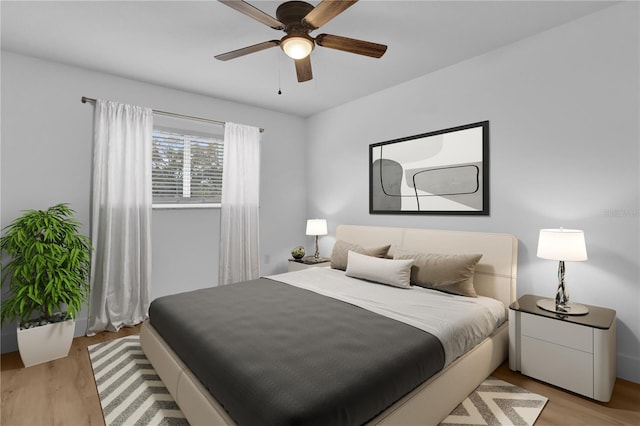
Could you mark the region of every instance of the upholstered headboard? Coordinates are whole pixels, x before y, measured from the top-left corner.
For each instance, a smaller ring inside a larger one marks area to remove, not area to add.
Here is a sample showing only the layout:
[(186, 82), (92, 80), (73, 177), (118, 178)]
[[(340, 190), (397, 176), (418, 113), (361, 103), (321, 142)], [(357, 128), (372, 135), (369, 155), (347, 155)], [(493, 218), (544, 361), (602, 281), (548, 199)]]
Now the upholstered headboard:
[(517, 258), (517, 239), (510, 234), (403, 228), (349, 225), (338, 225), (336, 232), (336, 239), (358, 244), (365, 247), (377, 246), (391, 244), (389, 255), (393, 255), (393, 250), (398, 247), (408, 250), (429, 253), (452, 254), (483, 254), (482, 258), (476, 268), (474, 279), (474, 286), (478, 294), (500, 300), (507, 308), (516, 298)]

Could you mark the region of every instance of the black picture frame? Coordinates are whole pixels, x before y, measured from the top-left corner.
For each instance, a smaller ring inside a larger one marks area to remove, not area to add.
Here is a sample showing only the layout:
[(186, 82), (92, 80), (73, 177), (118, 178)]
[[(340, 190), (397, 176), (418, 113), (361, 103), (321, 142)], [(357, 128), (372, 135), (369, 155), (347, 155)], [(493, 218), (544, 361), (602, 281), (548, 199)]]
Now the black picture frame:
[(436, 215), (489, 215), (489, 120), (377, 143), (369, 144), (369, 214), (413, 214)]

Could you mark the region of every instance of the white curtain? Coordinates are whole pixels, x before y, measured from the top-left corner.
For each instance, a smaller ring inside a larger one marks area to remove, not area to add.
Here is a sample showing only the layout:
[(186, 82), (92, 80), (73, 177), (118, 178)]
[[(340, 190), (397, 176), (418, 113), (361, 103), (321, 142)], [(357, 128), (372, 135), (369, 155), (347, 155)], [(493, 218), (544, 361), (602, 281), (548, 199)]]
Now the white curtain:
[(94, 121), (94, 146), (91, 233), (94, 250), (92, 260), (88, 326), (87, 335), (93, 335), (103, 330), (116, 331), (122, 327), (138, 324), (147, 318), (149, 303), (149, 289), (151, 270), (151, 157), (153, 122), (152, 109), (101, 100), (96, 100)]
[(259, 188), (260, 166), (260, 133), (258, 128), (231, 123), (225, 123), (224, 147), (223, 182), (221, 207), (219, 285), (259, 278)]

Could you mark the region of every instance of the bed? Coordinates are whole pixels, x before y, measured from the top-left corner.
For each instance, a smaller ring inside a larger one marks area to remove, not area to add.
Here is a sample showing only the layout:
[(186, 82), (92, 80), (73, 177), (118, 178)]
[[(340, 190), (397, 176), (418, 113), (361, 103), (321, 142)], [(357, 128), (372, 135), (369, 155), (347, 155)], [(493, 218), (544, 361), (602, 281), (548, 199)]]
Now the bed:
[[(504, 312), (516, 296), (517, 256), (517, 239), (509, 234), (345, 225), (339, 225), (336, 231), (336, 241), (345, 241), (365, 247), (391, 245), (390, 256), (403, 250), (425, 253), (467, 254), (472, 253), (482, 253), (481, 261), (476, 265), (473, 284), (477, 295), (501, 301)], [(508, 326), (505, 322), (490, 335), (462, 355), (447, 361), (444, 368), (415, 386), (407, 393), (399, 397), (366, 421), (367, 424), (393, 425), (424, 425), (437, 424), (506, 359), (508, 351)], [(211, 394), (176, 352), (152, 325), (154, 316), (150, 322), (146, 322), (141, 329), (140, 338), (143, 350), (170, 392), (191, 424), (235, 425), (235, 421)], [(287, 281), (301, 274), (293, 272), (268, 278)], [(185, 348), (179, 347), (177, 351), (185, 354)], [(329, 270), (316, 273), (328, 274)], [(243, 403), (252, 404), (252, 400)]]

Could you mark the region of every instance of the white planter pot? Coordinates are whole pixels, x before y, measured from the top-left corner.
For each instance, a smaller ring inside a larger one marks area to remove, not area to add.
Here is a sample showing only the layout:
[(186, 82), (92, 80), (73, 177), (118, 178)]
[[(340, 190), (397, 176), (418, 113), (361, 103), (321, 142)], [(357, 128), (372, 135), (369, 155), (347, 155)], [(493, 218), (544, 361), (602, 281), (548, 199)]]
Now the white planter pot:
[(69, 320), (59, 322), (22, 330), (18, 326), (17, 335), (18, 347), (22, 361), (26, 367), (65, 357), (68, 355), (74, 335), (75, 327), (75, 320)]

